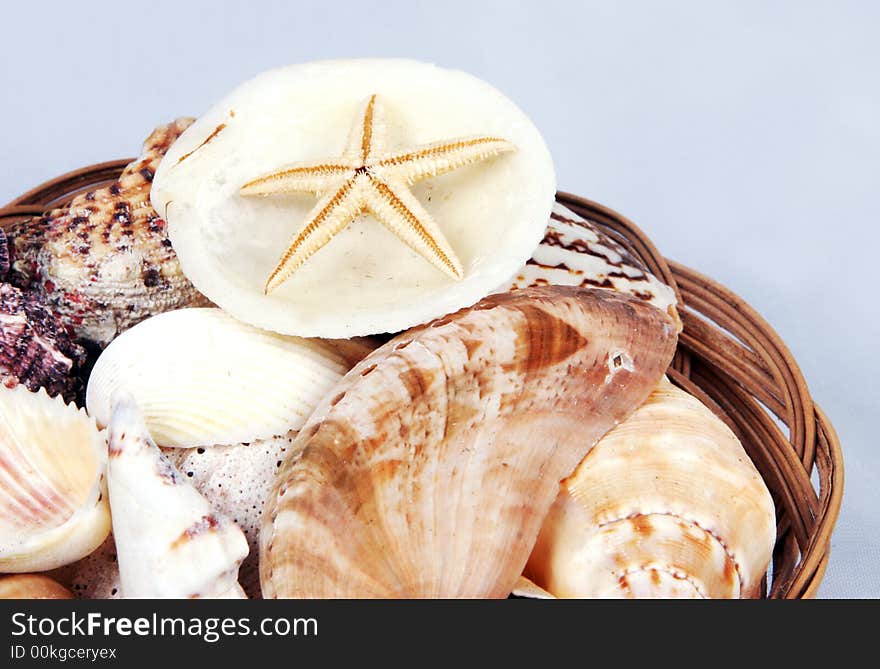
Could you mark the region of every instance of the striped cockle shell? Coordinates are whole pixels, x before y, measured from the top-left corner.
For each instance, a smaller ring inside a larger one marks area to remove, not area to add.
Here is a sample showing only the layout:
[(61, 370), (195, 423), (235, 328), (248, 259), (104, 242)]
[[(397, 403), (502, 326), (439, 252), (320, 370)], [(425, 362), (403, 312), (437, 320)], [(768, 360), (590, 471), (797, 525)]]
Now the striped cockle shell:
[(24, 292), (12, 285), (0, 283), (0, 384), (9, 387), (21, 384), (33, 391), (44, 388), (50, 396), (60, 395), (67, 401), (73, 400), (82, 387), (77, 374), (86, 360), (86, 352), (82, 347), (71, 340), (64, 327), (55, 315), (41, 303), (37, 296), (29, 291)]
[(217, 512), (160, 451), (151, 438), (133, 399), (120, 398), (115, 407), (109, 430), (108, 486), (113, 517), (113, 534), (119, 566), (121, 594), (127, 598), (245, 598), (237, 579), (239, 566), (248, 553), (248, 542), (241, 530), (226, 516)]
[(501, 286), (498, 292), (547, 285), (567, 285), (602, 288), (631, 295), (669, 313), (678, 322), (675, 291), (649, 272), (645, 265), (625, 248), (591, 222), (579, 216), (559, 203), (555, 202), (544, 238), (526, 264), (511, 281)]
[(90, 553), (104, 541), (110, 531), (110, 516), (105, 488), (106, 441), (85, 412), (65, 403), (61, 397), (50, 398), (43, 389), (35, 393), (20, 385), (10, 389), (0, 385), (0, 573), (18, 573), (49, 570), (75, 561)]
[(150, 315), (187, 306), (203, 306), (209, 304), (182, 273), (168, 237), (163, 217), (152, 208), (149, 198), (153, 176), (168, 148), (191, 123), (192, 119), (181, 119), (156, 129), (146, 140), (142, 156), (126, 167), (117, 182), (74, 197), (70, 205), (11, 226), (6, 233), (10, 264), (7, 280), (20, 287), (32, 290), (47, 307), (56, 313), (70, 333), (81, 342), (103, 347), (119, 333)]
[(183, 448), (235, 444), (282, 435), (299, 428), (318, 402), (369, 349), (367, 344), (305, 339), (274, 334), (238, 321), (217, 308), (181, 309), (152, 317), (122, 334), (101, 354), (90, 375), (86, 397), (87, 408), (102, 427), (109, 422), (115, 395), (120, 392), (129, 392), (142, 410), (150, 433), (159, 446)]
[(759, 596), (775, 542), (776, 526), (773, 502), (764, 482), (733, 432), (697, 399), (664, 380), (642, 406), (595, 445), (570, 477), (563, 481), (561, 492), (546, 518), (524, 575), (557, 597), (685, 597), (734, 598)]
[(261, 534), (261, 580), (265, 597), (507, 597), (518, 579), (548, 509), (559, 492), (559, 481), (570, 473), (597, 440), (647, 398), (670, 362), (676, 343), (675, 325), (667, 314), (631, 297), (594, 289), (547, 286), (491, 296), (469, 308), (397, 336), (356, 365), (324, 399), (302, 429), (280, 471), (268, 504)]
[(16, 574), (12, 575), (0, 576), (0, 599), (73, 599), (73, 594), (66, 588), (56, 581), (42, 574)]

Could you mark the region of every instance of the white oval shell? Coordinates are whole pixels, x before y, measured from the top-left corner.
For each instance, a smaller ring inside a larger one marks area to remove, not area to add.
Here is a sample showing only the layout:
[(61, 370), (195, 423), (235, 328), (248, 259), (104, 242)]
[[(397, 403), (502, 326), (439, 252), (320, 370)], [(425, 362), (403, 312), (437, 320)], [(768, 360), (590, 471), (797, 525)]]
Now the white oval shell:
[(237, 321), (218, 309), (185, 309), (154, 316), (120, 335), (100, 356), (89, 379), (86, 401), (88, 409), (102, 427), (109, 423), (114, 396), (121, 391), (131, 393), (141, 409), (153, 439), (163, 447), (187, 447), (234, 444), (285, 434), (303, 423), (317, 403), (351, 366), (345, 356), (332, 342), (314, 341), (270, 333)]
[[(168, 220), (170, 236), (185, 274), (209, 299), (239, 319), (264, 328), (290, 334), (336, 338), (401, 330), (474, 303), (514, 275), (541, 239), (554, 198), (555, 177), (551, 158), (542, 137), (526, 115), (496, 89), (471, 75), (414, 61), (370, 59), (310, 63), (271, 70), (238, 87), (190, 127), (168, 152), (153, 181), (152, 203)], [(443, 275), (370, 216), (360, 216), (267, 297), (263, 291), (266, 279), (317, 199), (307, 195), (257, 198), (240, 196), (239, 188), (249, 181), (293, 162), (330, 158), (341, 154), (351, 125), (366, 98), (377, 93), (385, 105), (389, 149), (473, 135), (495, 135), (515, 144), (517, 151), (415, 184), (412, 191), (435, 220), (464, 265), (464, 278), (457, 282)]]
[(85, 412), (65, 403), (60, 397), (49, 398), (44, 390), (34, 393), (19, 385), (11, 389), (0, 385), (0, 572), (18, 573), (49, 570), (75, 561), (90, 553), (103, 542), (110, 530), (110, 518), (105, 489), (106, 441)]
[(673, 290), (648, 271), (644, 265), (619, 244), (593, 224), (560, 204), (555, 202), (543, 241), (534, 250), (531, 257), (512, 280), (502, 286), (501, 291), (548, 285), (569, 285), (604, 288), (632, 295), (648, 302), (662, 311), (674, 314), (677, 301)]

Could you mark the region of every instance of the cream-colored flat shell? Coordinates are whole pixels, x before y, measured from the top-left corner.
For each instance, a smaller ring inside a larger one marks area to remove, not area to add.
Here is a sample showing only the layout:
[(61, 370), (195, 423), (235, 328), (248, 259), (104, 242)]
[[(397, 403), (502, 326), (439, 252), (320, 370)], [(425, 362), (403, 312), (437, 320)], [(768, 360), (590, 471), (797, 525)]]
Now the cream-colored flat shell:
[[(169, 234), (186, 276), (211, 300), (237, 318), (266, 329), (303, 336), (342, 337), (402, 330), (474, 303), (514, 275), (541, 240), (553, 202), (555, 180), (551, 157), (537, 129), (516, 105), (491, 86), (468, 74), (408, 60), (356, 60), (320, 62), (271, 70), (240, 86), (203, 116), (173, 145), (158, 170), (152, 187), (152, 203), (168, 220)], [(443, 274), (369, 215), (359, 216), (268, 296), (264, 294), (265, 281), (317, 200), (309, 194), (244, 198), (238, 191), (243, 184), (289, 164), (341, 155), (353, 121), (371, 94), (380, 95), (385, 110), (387, 146), (390, 150), (472, 135), (496, 135), (514, 144), (517, 150), (413, 185), (411, 190), (438, 225), (464, 266), (464, 278), (458, 282)]]
[[(269, 438), (300, 427), (320, 400), (352, 366), (351, 353), (332, 342), (279, 335), (242, 323), (215, 307), (175, 310), (150, 318), (120, 335), (101, 355), (91, 373), (87, 389), (86, 406), (101, 427), (109, 424), (114, 398), (121, 392), (132, 394), (141, 409), (152, 437), (160, 446), (181, 448), (234, 444)], [(354, 343), (346, 348), (367, 351), (367, 345)]]

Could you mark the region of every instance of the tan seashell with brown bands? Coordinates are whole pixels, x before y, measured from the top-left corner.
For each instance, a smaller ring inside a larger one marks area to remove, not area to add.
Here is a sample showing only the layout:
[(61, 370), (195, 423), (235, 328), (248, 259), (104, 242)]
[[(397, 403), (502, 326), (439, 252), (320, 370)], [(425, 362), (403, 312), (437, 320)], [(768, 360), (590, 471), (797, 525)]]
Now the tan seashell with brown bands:
[(595, 441), (644, 401), (671, 361), (676, 342), (675, 325), (668, 315), (632, 297), (593, 289), (549, 286), (490, 296), (474, 306), (398, 336), (374, 352), (349, 372), (305, 424), (277, 478), (261, 532), (261, 578), (265, 597), (507, 597), (518, 579), (548, 509), (558, 494), (560, 480), (571, 472)]
[(772, 496), (732, 430), (695, 398), (664, 380), (641, 407), (600, 441), (562, 485), (560, 495), (548, 513), (524, 575), (557, 597), (741, 598), (759, 596), (762, 578), (769, 564), (777, 531)]

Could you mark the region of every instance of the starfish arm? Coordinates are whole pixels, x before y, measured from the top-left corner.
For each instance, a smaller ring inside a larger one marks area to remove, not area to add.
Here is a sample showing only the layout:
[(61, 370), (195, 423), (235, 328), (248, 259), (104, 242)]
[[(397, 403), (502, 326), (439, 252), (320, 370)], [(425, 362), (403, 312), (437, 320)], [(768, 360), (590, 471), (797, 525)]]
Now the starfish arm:
[(309, 214), (304, 225), (290, 243), (266, 281), (264, 292), (269, 294), (284, 282), (312, 256), (325, 245), (341, 230), (359, 215), (363, 208), (363, 188), (359, 179), (348, 179), (339, 189), (328, 194), (319, 201)]
[(384, 109), (376, 93), (368, 98), (364, 104), (363, 110), (351, 130), (349, 137), (345, 155), (362, 165), (372, 158), (377, 152), (383, 150), (385, 139), (385, 132)]
[(295, 164), (267, 175), (251, 180), (239, 189), (242, 196), (267, 195), (282, 193), (302, 192), (315, 194), (338, 188), (342, 182), (354, 176), (354, 168), (344, 160), (330, 160)]
[(486, 136), (474, 136), (422, 145), (412, 149), (383, 156), (374, 163), (377, 171), (391, 179), (399, 179), (411, 184), (421, 179), (432, 177), (452, 171), (466, 165), (484, 160), (499, 154), (516, 150), (515, 145), (501, 138)]
[(384, 225), (410, 247), (446, 274), (457, 280), (463, 278), (463, 267), (448, 241), (430, 215), (403, 184), (386, 182), (378, 179), (371, 179), (366, 195), (366, 200), (369, 211)]

